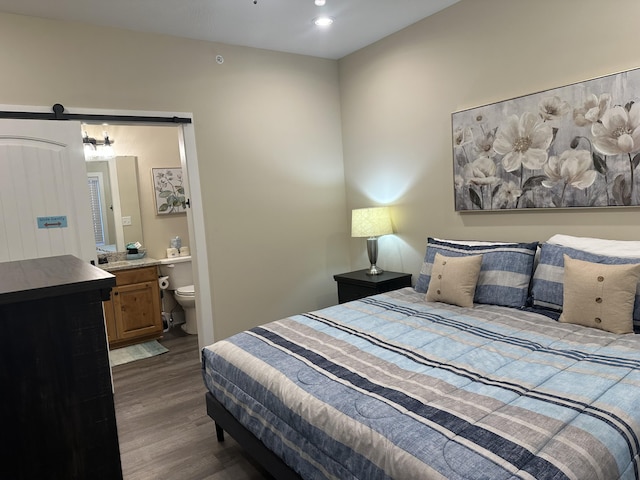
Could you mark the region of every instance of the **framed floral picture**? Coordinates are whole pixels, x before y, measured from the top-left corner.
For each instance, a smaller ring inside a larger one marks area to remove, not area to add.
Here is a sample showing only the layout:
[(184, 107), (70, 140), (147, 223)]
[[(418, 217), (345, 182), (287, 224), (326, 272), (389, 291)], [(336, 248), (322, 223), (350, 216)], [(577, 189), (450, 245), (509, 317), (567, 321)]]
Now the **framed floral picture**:
[(627, 206), (640, 206), (640, 172), (636, 172), (640, 159), (640, 68), (463, 111), (452, 113), (455, 211), (480, 211), (516, 209)]
[(156, 209), (156, 214), (159, 215), (186, 213), (186, 203), (185, 190), (183, 184), (182, 168), (151, 168)]

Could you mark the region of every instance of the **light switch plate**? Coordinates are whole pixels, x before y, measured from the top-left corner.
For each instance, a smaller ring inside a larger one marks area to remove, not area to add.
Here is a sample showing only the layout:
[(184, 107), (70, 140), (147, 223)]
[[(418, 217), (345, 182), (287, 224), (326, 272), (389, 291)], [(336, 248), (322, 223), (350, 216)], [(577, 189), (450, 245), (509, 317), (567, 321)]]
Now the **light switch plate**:
[(123, 216), (122, 219), (122, 225), (124, 226), (128, 226), (132, 225), (132, 221), (131, 216)]

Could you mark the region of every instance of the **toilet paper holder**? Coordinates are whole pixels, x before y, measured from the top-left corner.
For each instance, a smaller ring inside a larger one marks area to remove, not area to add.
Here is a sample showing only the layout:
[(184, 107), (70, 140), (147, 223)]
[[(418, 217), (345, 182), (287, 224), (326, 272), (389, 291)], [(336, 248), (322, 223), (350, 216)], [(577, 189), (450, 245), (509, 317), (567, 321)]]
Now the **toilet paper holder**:
[(169, 277), (167, 276), (162, 276), (158, 278), (159, 286), (160, 290), (165, 290), (169, 288)]

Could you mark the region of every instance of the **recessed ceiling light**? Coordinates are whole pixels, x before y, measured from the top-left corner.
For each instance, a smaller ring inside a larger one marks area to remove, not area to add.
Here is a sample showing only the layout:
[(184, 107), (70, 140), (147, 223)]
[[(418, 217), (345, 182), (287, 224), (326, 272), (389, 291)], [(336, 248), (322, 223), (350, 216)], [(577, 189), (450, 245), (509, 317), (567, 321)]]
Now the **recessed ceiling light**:
[(326, 4), (326, 0), (315, 0), (315, 5), (318, 6), (324, 6)]
[(313, 22), (316, 26), (325, 27), (330, 26), (334, 21), (334, 19), (330, 17), (322, 16), (320, 17), (316, 17), (313, 21)]

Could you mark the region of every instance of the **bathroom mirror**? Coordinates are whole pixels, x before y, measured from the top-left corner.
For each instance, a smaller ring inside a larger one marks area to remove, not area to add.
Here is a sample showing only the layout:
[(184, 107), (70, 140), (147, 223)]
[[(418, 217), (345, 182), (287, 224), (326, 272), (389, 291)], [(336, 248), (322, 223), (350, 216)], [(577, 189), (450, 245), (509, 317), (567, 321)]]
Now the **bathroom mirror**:
[(144, 244), (142, 229), (138, 188), (138, 179), (137, 158), (132, 156), (119, 156), (109, 158), (87, 159), (87, 171), (93, 220), (94, 234), (97, 252), (102, 253), (125, 251), (125, 244), (137, 241)]

